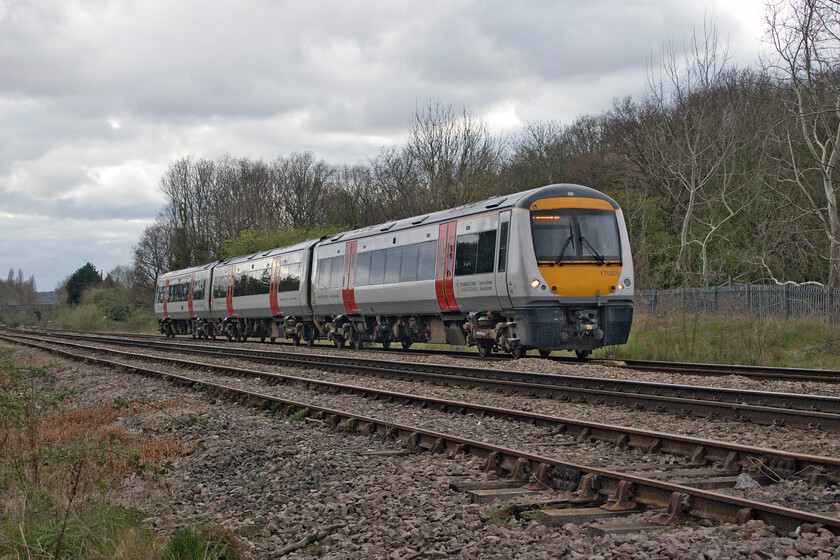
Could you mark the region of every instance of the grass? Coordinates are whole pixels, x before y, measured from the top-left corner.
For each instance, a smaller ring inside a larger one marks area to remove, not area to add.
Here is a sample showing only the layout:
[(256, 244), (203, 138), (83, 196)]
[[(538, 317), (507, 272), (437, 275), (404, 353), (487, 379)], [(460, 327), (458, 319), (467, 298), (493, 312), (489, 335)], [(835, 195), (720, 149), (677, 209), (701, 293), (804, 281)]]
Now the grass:
[(627, 345), (601, 349), (594, 355), (626, 359), (702, 362), (830, 369), (840, 369), (840, 326), (817, 320), (789, 320), (743, 316), (684, 314), (686, 315), (656, 316), (636, 315)]
[(71, 330), (122, 332), (154, 332), (158, 329), (154, 313), (148, 310), (137, 310), (133, 312), (124, 320), (118, 321), (110, 319), (95, 305), (90, 302), (73, 307), (65, 306), (57, 306), (51, 315), (44, 317), (41, 326)]
[(72, 560), (102, 559), (141, 560), (234, 560), (241, 557), (236, 538), (220, 528), (184, 528), (168, 538), (144, 527), (141, 520), (148, 516), (139, 511), (110, 505), (104, 494), (129, 473), (142, 473), (150, 479), (162, 482), (174, 459), (190, 452), (175, 434), (160, 438), (131, 434), (118, 425), (118, 421), (150, 410), (172, 407), (173, 401), (161, 403), (115, 401), (112, 406), (68, 408), (72, 393), (59, 389), (54, 365), (48, 362), (15, 363), (10, 350), (0, 348), (0, 515), (0, 558), (39, 560), (53, 558)]

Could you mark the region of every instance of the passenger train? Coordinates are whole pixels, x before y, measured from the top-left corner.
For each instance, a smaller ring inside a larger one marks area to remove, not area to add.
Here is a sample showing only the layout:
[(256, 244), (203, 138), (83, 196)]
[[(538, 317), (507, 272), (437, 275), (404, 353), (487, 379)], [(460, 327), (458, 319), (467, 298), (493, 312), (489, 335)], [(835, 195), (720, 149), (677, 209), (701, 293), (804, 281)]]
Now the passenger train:
[(481, 357), (500, 350), (519, 358), (530, 348), (545, 356), (553, 350), (573, 350), (582, 360), (595, 348), (626, 343), (632, 322), (634, 293), (633, 264), (623, 212), (613, 199), (591, 188), (572, 184), (555, 184), (446, 210), (354, 230), (275, 249), (164, 274), (158, 279), (155, 306), (160, 331), (168, 336), (184, 334), (205, 338), (224, 336), (230, 340), (287, 338), (295, 344), (313, 345), (316, 339), (328, 339), (340, 348), (348, 344), (360, 350), (368, 341), (382, 345), (424, 343), (476, 346)]

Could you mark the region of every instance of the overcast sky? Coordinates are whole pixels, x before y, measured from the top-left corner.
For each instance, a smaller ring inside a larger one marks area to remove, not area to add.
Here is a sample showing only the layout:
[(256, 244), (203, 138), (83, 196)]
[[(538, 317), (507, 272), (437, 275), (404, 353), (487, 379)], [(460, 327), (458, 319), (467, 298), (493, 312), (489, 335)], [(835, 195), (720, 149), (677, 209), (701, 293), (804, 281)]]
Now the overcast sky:
[(189, 154), (212, 159), (223, 154), (267, 160), (295, 151), (311, 151), (333, 163), (364, 163), (383, 146), (402, 143), (415, 108), (435, 99), (486, 119), (495, 133), (513, 132), (527, 121), (556, 120), (567, 123), (582, 114), (596, 114), (609, 108), (614, 98), (643, 93), (646, 65), (668, 39), (685, 39), (709, 17), (715, 17), (738, 65), (753, 65), (761, 48), (763, 0), (669, 0), (459, 1), (249, 1), (0, 0), (0, 274), (21, 267), (27, 278), (34, 273), (39, 290), (49, 290), (88, 260), (104, 272), (131, 261), (131, 248), (164, 205), (158, 186), (161, 175), (172, 162)]

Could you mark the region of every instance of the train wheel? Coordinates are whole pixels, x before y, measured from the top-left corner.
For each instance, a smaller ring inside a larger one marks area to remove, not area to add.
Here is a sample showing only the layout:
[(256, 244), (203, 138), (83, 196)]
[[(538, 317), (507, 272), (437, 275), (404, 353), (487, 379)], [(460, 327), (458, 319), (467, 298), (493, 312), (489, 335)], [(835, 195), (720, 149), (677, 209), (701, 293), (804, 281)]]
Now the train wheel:
[(477, 343), (477, 349), (479, 356), (483, 358), (487, 357), (491, 354), (492, 350), (492, 343), (488, 344), (487, 342), (481, 341)]
[(353, 333), (352, 343), (352, 347), (356, 350), (363, 350), (364, 346), (363, 334), (357, 331)]
[(334, 337), (334, 344), (336, 348), (340, 349), (344, 348), (345, 344), (345, 339), (342, 337)]
[(404, 350), (407, 350), (411, 347), (412, 343), (411, 341), (402, 341), (402, 343), (401, 343)]
[(265, 335), (261, 335), (259, 338), (261, 343), (264, 343), (266, 338), (266, 336)]
[(310, 348), (314, 346), (315, 340), (315, 334), (314, 329), (309, 329), (306, 333), (306, 346)]
[(293, 346), (299, 346), (300, 344), (300, 337), (297, 335), (292, 335), (291, 337), (291, 341)]
[(579, 361), (585, 361), (588, 356), (590, 355), (591, 351), (589, 350), (575, 350), (575, 353)]
[(546, 358), (550, 356), (551, 352), (551, 350), (547, 350), (541, 349), (539, 350), (539, 354), (542, 358)]
[(270, 337), (270, 343), (273, 344), (275, 343), (276, 339), (276, 337)]
[(515, 359), (519, 359), (525, 356), (527, 350), (520, 346), (515, 346), (511, 351), (512, 357)]
[(389, 349), (390, 347), (391, 342), (388, 340), (381, 342), (383, 349)]

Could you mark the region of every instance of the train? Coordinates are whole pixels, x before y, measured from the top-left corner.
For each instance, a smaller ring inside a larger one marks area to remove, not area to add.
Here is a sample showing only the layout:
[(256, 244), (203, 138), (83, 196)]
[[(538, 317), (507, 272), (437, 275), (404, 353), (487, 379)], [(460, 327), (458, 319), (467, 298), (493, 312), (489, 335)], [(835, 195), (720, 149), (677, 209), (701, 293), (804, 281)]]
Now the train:
[(331, 341), (338, 349), (348, 345), (360, 350), (368, 343), (407, 348), (416, 343), (474, 346), (482, 357), (501, 351), (519, 358), (533, 348), (543, 357), (556, 350), (573, 351), (583, 360), (596, 348), (626, 343), (632, 324), (634, 301), (633, 263), (624, 215), (615, 200), (597, 190), (577, 184), (553, 184), (440, 211), (374, 225), (282, 247), (162, 274), (157, 282), (154, 306), (160, 332), (168, 337), (183, 334), (206, 339), (284, 339), (311, 347), (318, 339)]

